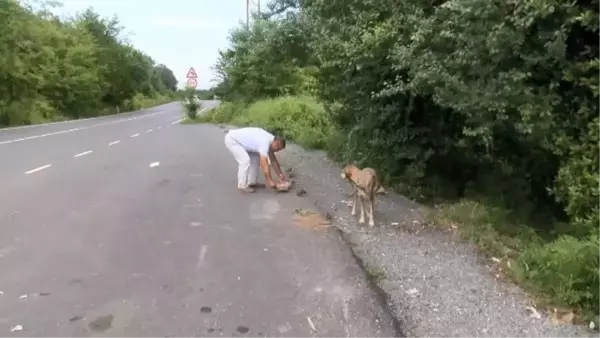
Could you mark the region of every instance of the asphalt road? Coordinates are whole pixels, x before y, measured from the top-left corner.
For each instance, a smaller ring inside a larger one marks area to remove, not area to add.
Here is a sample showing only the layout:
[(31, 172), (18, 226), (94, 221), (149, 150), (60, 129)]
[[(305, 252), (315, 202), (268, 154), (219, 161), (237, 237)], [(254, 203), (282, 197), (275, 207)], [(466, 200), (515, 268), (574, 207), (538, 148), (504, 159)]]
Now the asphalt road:
[[(178, 124), (183, 115), (180, 104), (173, 103), (138, 112), (102, 118), (4, 130), (0, 133), (0, 336), (393, 336), (398, 334), (389, 316), (382, 309), (349, 251), (334, 232), (301, 227), (294, 220), (295, 210), (310, 208), (310, 202), (293, 194), (276, 194), (263, 189), (249, 195), (236, 190), (236, 163), (223, 145), (223, 130), (213, 126)], [(16, 325), (24, 330), (10, 332)]]

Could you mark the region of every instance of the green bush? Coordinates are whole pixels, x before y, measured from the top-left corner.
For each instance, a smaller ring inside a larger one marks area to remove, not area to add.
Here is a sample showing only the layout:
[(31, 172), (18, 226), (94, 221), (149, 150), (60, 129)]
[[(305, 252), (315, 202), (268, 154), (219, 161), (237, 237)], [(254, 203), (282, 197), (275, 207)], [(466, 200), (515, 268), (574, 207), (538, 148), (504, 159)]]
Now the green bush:
[(50, 102), (42, 97), (38, 96), (39, 97), (18, 101), (14, 101), (10, 104), (5, 106), (0, 105), (0, 126), (4, 125), (13, 126), (29, 125), (34, 124), (60, 120), (63, 118), (50, 103)]
[(211, 109), (207, 111), (203, 114), (196, 117), (195, 122), (202, 123), (223, 123), (225, 124), (230, 123), (240, 115), (243, 115), (246, 110), (245, 104), (241, 103), (224, 102), (216, 108)]
[(245, 114), (247, 107), (242, 103), (238, 103), (226, 102), (222, 104), (217, 108), (210, 111), (212, 120), (210, 122), (219, 123), (229, 123), (236, 119), (240, 116)]
[(196, 119), (198, 111), (200, 107), (200, 105), (192, 100), (186, 103), (185, 102), (185, 107), (186, 115), (187, 115), (189, 119), (193, 120)]
[(342, 138), (333, 125), (329, 118), (323, 105), (314, 98), (306, 96), (287, 96), (279, 98), (260, 100), (248, 106), (239, 102), (224, 102), (219, 107), (208, 112), (198, 119), (199, 122), (218, 123), (229, 123), (240, 126), (257, 126), (281, 135), (293, 142), (308, 148), (317, 149), (329, 148), (331, 141), (337, 142), (334, 147), (338, 147)]
[[(275, 0), (270, 12), (251, 26), (232, 31), (230, 48), (221, 52), (215, 68), (223, 80), (214, 91), (227, 100), (249, 104), (248, 108), (234, 110), (236, 124), (261, 125), (311, 147), (324, 147), (336, 159), (376, 167), (385, 182), (425, 202), (442, 201), (445, 216), (481, 249), (518, 260), (514, 271), (524, 285), (560, 304), (598, 312), (597, 282), (598, 237), (599, 215), (599, 85), (598, 0), (569, 2), (545, 0), (518, 2), (463, 1), (434, 3), (419, 1), (395, 1), (382, 8), (381, 1), (365, 0), (292, 1)], [(274, 96), (313, 94), (318, 100)], [(568, 253), (572, 250), (583, 265), (571, 263)], [(332, 111), (324, 110), (320, 103), (337, 106)]]
[(562, 236), (552, 242), (542, 245), (531, 245), (520, 255), (516, 269), (517, 276), (526, 283), (531, 285), (539, 292), (556, 304), (573, 307), (579, 307), (583, 305), (584, 310), (592, 314), (597, 314), (599, 310), (600, 294), (599, 249), (598, 230), (586, 239), (578, 239), (569, 235)]
[(306, 96), (287, 96), (280, 98), (261, 100), (250, 105), (243, 114), (239, 114), (233, 119), (232, 124), (259, 126), (271, 132), (279, 134), (292, 141), (307, 148), (323, 149), (334, 130), (333, 126), (326, 114), (324, 107), (315, 98)]
[(172, 99), (169, 95), (155, 94), (151, 96), (147, 96), (141, 93), (137, 93), (131, 100), (131, 110), (138, 110), (150, 108), (159, 105), (167, 103), (172, 101)]

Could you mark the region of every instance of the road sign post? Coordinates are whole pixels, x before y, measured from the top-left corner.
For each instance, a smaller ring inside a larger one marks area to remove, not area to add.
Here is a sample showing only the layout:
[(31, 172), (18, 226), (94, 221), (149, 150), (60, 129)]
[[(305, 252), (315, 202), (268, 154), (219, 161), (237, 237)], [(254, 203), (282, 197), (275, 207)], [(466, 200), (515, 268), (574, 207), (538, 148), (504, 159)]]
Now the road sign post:
[(198, 77), (198, 76), (194, 68), (192, 67), (191, 67), (188, 72), (186, 76), (186, 78), (191, 79), (197, 79)]
[(192, 67), (190, 67), (186, 76), (187, 80), (187, 86), (195, 89), (196, 88), (198, 83), (197, 80), (198, 76), (194, 68)]
[(188, 78), (187, 82), (187, 86), (188, 86), (195, 89), (197, 86), (197, 80), (193, 78)]

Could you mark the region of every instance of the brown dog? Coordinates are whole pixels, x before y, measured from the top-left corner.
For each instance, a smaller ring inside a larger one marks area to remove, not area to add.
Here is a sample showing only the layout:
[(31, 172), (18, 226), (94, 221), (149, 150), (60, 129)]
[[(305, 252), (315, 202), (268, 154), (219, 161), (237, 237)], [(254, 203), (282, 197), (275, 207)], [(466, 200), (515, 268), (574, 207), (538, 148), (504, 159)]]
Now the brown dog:
[(351, 214), (356, 216), (356, 206), (357, 202), (360, 203), (361, 211), (359, 222), (361, 224), (365, 222), (364, 202), (368, 202), (369, 208), (368, 214), (369, 220), (369, 226), (374, 227), (374, 210), (375, 194), (384, 192), (375, 169), (370, 168), (363, 168), (362, 170), (353, 165), (347, 165), (342, 169), (341, 177), (349, 180), (353, 186), (353, 190), (351, 196), (354, 196), (354, 201)]

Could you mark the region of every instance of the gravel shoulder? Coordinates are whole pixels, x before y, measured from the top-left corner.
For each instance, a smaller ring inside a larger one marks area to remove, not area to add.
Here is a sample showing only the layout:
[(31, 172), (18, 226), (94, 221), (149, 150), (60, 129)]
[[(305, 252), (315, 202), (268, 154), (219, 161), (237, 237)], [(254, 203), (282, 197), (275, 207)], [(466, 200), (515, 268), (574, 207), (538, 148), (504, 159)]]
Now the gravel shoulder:
[(497, 279), (495, 269), (491, 263), (467, 242), (456, 239), (449, 233), (426, 227), (418, 205), (399, 195), (389, 192), (385, 195), (380, 195), (376, 204), (376, 226), (373, 230), (365, 226), (359, 227), (357, 220), (350, 215), (350, 208), (347, 204), (351, 187), (340, 179), (340, 167), (328, 159), (324, 152), (316, 151), (307, 151), (291, 143), (279, 156), (282, 167), (292, 168), (296, 182), (296, 190), (302, 189), (306, 192), (304, 196), (323, 212), (329, 213), (354, 252), (374, 281), (386, 294), (388, 306), (402, 324), (406, 336), (473, 336), (488, 337), (497, 336), (530, 337), (537, 336), (584, 337), (597, 335), (582, 327), (567, 325), (554, 325), (544, 313), (540, 319), (531, 317), (527, 307), (533, 304), (531, 299), (516, 285)]

